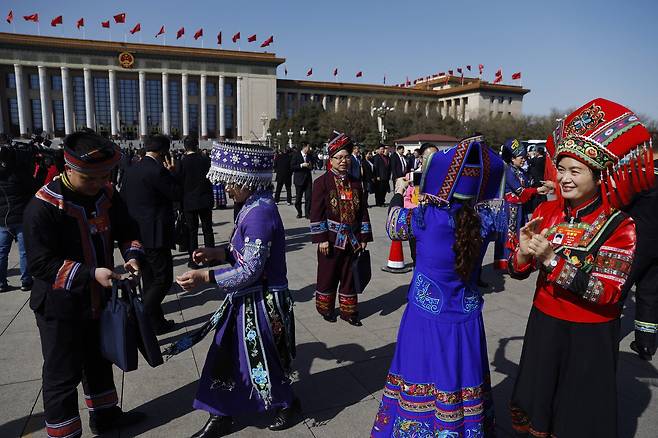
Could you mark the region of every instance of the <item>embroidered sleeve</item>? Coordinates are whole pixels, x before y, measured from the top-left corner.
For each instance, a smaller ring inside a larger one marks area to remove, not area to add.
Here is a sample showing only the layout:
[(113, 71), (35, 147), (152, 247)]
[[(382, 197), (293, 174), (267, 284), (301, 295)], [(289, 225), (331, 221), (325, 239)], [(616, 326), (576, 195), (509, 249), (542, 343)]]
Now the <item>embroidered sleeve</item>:
[(627, 279), (632, 265), (636, 242), (635, 227), (632, 219), (627, 218), (600, 248), (595, 257), (592, 271), (588, 273), (577, 267), (569, 261), (561, 258), (556, 268), (548, 275), (548, 280), (577, 295), (587, 302), (594, 304), (606, 305), (615, 303), (620, 299), (622, 288)]
[(313, 184), (311, 205), (310, 218), (310, 223), (311, 239), (313, 243), (329, 242), (329, 235), (326, 212), (327, 208), (326, 201), (326, 194), (324, 180), (324, 175), (316, 179)]
[(223, 288), (235, 290), (249, 286), (260, 280), (269, 256), (269, 242), (265, 243), (260, 239), (251, 240), (247, 236), (242, 251), (235, 251), (234, 255), (236, 262), (233, 266), (214, 270), (214, 278), (216, 283)]
[(496, 233), (506, 233), (508, 229), (508, 215), (505, 201), (501, 199), (493, 199), (491, 200), (481, 202), (475, 205), (475, 209), (480, 217), (481, 225), (481, 235), (483, 239), (489, 238)]
[(396, 193), (391, 200), (386, 225), (387, 234), (391, 240), (408, 240), (413, 237), (413, 233), (411, 220), (414, 209), (402, 208), (403, 199), (402, 195)]
[(367, 206), (367, 197), (363, 188), (361, 186), (360, 193), (361, 198), (360, 207), (362, 211), (361, 222), (358, 237), (359, 242), (369, 242), (373, 241), (372, 229), (370, 221), (369, 214)]

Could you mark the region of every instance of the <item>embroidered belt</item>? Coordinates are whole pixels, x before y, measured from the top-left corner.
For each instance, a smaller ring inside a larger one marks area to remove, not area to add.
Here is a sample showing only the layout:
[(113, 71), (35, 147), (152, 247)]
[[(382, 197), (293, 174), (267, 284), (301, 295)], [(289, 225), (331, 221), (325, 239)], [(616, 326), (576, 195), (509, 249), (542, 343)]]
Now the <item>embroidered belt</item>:
[(337, 248), (344, 250), (346, 247), (348, 238), (354, 249), (356, 249), (359, 247), (359, 243), (354, 233), (354, 228), (350, 225), (337, 222), (327, 219), (328, 230), (336, 233), (336, 239), (334, 245)]

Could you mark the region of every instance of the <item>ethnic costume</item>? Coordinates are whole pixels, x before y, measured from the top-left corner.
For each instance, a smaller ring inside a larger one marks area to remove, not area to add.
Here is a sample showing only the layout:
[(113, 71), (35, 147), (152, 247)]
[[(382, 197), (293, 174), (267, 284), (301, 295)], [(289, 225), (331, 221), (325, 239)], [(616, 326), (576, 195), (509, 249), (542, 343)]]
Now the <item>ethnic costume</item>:
[[(35, 277), (29, 304), (35, 314), (40, 336), (44, 360), (43, 371), (43, 398), (47, 435), (51, 437), (77, 437), (82, 435), (77, 389), (78, 384), (82, 381), (86, 405), (89, 411), (92, 430), (100, 417), (120, 413), (111, 362), (103, 357), (100, 350), (99, 316), (107, 300), (107, 291), (95, 279), (95, 268), (114, 269), (114, 243), (117, 242), (126, 261), (141, 257), (142, 249), (136, 224), (132, 221), (120, 196), (109, 183), (94, 196), (87, 196), (74, 191), (65, 173), (40, 189), (28, 205), (24, 214), (25, 238), (30, 269)], [(119, 147), (107, 145), (81, 156), (67, 146), (65, 152), (66, 166), (81, 173), (110, 171), (116, 164), (120, 156)]]
[(239, 212), (227, 255), (228, 266), (211, 271), (211, 280), (228, 293), (226, 298), (209, 321), (196, 332), (167, 348), (165, 354), (172, 355), (188, 349), (211, 331), (216, 331), (208, 353), (193, 406), (219, 416), (228, 416), (288, 407), (293, 403), (293, 393), (288, 375), (295, 352), (293, 304), (288, 288), (285, 252), (285, 231), (271, 191), (273, 151), (257, 144), (223, 142), (215, 144), (211, 153), (212, 165), (208, 177), (211, 181), (248, 187), (254, 191)]
[(507, 261), (518, 240), (519, 231), (527, 221), (527, 211), (523, 208), (525, 204), (537, 195), (537, 187), (530, 187), (530, 181), (524, 170), (511, 164), (511, 159), (519, 157), (525, 157), (527, 153), (525, 146), (516, 139), (511, 139), (506, 141), (501, 150), (501, 154), (508, 165), (505, 171), (505, 198), (508, 218), (509, 222), (507, 232), (499, 234), (495, 242), (494, 253), (494, 268), (507, 271)]
[(219, 184), (212, 184), (213, 190), (213, 197), (215, 205), (215, 208), (222, 209), (226, 208), (227, 204), (226, 190), (224, 184), (219, 183)]
[[(464, 140), (455, 147), (432, 154), (424, 166), (420, 191), (428, 198), (415, 209), (402, 208), (402, 195), (394, 194), (387, 222), (387, 234), (393, 240), (406, 240), (413, 235), (417, 243), (417, 260), (413, 278), (408, 291), (408, 304), (401, 321), (395, 352), (387, 379), (381, 403), (371, 433), (371, 437), (494, 437), (494, 415), (482, 311), (483, 300), (477, 287), (478, 259), (467, 283), (456, 273), (453, 246), (455, 242), (455, 217), (464, 202), (472, 202), (499, 197), (505, 165), (495, 153), (472, 137)], [(495, 222), (493, 217), (496, 213), (488, 210), (485, 203), (478, 210), (481, 225), (480, 234), (483, 238), (489, 234)]]
[[(313, 243), (329, 242), (329, 254), (324, 256), (318, 249), (317, 255), (318, 259), (316, 290), (316, 309), (322, 316), (329, 317), (333, 315), (337, 291), (341, 317), (346, 320), (358, 318), (358, 305), (357, 296), (353, 285), (352, 268), (355, 252), (359, 249), (362, 242), (369, 242), (373, 240), (365, 194), (361, 183), (348, 174), (340, 175), (333, 170), (329, 170), (314, 181), (310, 221), (310, 226)], [(352, 143), (349, 137), (341, 133), (329, 143), (329, 156), (332, 157), (341, 150), (351, 151)]]
[(542, 203), (533, 215), (543, 218), (537, 230), (547, 230), (546, 235), (556, 255), (548, 267), (534, 258), (528, 263), (521, 266), (517, 260), (518, 248), (510, 257), (509, 272), (516, 278), (527, 278), (533, 270), (539, 269), (536, 291), (526, 330), (519, 369), (510, 405), (514, 430), (523, 436), (550, 437), (617, 437), (616, 368), (620, 330), (621, 292), (632, 265), (636, 243), (635, 227), (632, 219), (618, 210), (633, 192), (648, 188), (653, 178), (643, 172), (651, 160), (640, 145), (649, 140), (649, 134), (632, 112), (618, 104), (602, 99), (596, 99), (577, 110), (565, 119), (548, 141), (549, 151), (555, 143), (555, 165), (563, 157), (573, 158), (601, 173), (601, 194), (580, 204), (577, 208), (568, 207), (559, 193), (557, 200)]

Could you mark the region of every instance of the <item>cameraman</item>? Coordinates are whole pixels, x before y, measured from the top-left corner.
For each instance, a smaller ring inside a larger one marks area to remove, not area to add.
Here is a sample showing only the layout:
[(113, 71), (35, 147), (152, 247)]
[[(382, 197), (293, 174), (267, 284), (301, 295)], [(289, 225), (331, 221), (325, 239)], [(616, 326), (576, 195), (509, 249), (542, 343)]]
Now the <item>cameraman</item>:
[(26, 145), (12, 144), (6, 135), (0, 133), (0, 293), (12, 290), (7, 281), (8, 258), (13, 241), (18, 241), (21, 278), (21, 290), (28, 291), (32, 288), (33, 280), (28, 271), (26, 254), (23, 237), (23, 213), (28, 203), (36, 191), (36, 184), (32, 176), (34, 172), (34, 157), (30, 146)]

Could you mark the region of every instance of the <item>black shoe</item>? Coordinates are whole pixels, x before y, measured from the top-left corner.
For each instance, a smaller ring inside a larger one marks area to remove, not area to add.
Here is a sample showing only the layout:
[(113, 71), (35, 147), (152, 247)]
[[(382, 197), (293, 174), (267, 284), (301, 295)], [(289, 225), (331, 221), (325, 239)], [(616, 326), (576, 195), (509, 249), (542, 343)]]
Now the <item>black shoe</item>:
[(288, 203), (287, 201), (287, 205), (292, 206), (293, 205), (292, 202), (289, 201)]
[(89, 423), (89, 427), (94, 435), (99, 435), (109, 431), (118, 427), (124, 427), (132, 425), (144, 420), (147, 417), (145, 413), (137, 411), (124, 412), (117, 406), (113, 406), (113, 407), (90, 412)]
[(484, 281), (480, 278), (478, 278), (477, 285), (479, 287), (484, 288), (488, 288), (490, 286), (489, 283), (488, 283)]
[(363, 325), (358, 317), (359, 316), (352, 316), (348, 318), (344, 317), (341, 314), (341, 319), (349, 323), (349, 324), (353, 326), (360, 327)]
[(221, 437), (230, 434), (231, 432), (233, 420), (231, 416), (220, 416), (210, 415), (210, 417), (202, 429), (195, 433), (191, 438), (210, 438)]
[(0, 293), (5, 292), (11, 291), (12, 289), (12, 287), (7, 284), (4, 284), (0, 285)]
[(30, 291), (32, 289), (33, 283), (23, 283), (21, 286), (21, 291)]
[(196, 270), (201, 268), (201, 266), (192, 261), (188, 261), (187, 266), (191, 269)]
[(303, 217), (299, 212), (296, 217), (297, 218), (302, 218)]
[(153, 328), (156, 335), (161, 335), (169, 332), (173, 330), (176, 324), (173, 320), (164, 320), (159, 323), (155, 324), (154, 324)]
[(278, 411), (272, 423), (267, 428), (273, 431), (279, 431), (287, 429), (293, 425), (293, 419), (296, 413), (301, 412), (301, 404), (299, 399), (295, 398), (291, 406), (287, 408), (283, 408)]
[(652, 359), (653, 354), (651, 354), (648, 348), (640, 345), (635, 341), (631, 341), (630, 348), (639, 355), (640, 358), (646, 361), (651, 361)]
[(337, 319), (335, 315), (331, 314), (329, 315), (323, 315), (323, 319), (328, 322), (334, 323), (337, 322)]

